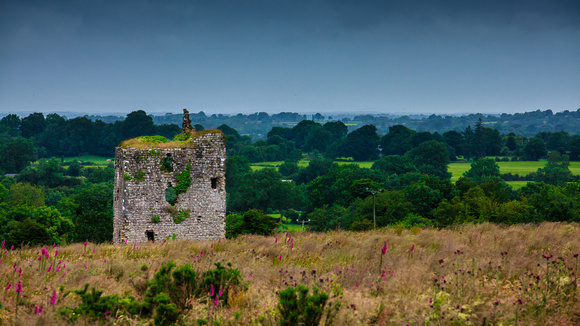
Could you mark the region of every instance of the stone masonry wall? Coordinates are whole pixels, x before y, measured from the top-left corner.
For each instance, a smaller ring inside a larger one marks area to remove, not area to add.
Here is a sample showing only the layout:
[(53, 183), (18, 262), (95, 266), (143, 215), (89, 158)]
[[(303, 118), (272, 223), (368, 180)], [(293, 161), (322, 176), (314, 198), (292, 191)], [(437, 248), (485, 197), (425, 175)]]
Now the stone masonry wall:
[[(225, 140), (222, 132), (209, 132), (193, 139), (194, 146), (179, 148), (158, 148), (154, 146), (144, 149), (116, 147), (115, 160), (114, 219), (114, 238), (116, 243), (127, 241), (135, 243), (148, 241), (148, 235), (158, 241), (174, 235), (179, 239), (185, 238), (203, 240), (217, 239), (225, 236), (225, 215), (226, 203), (225, 180)], [(187, 191), (178, 195), (177, 201), (173, 207), (166, 201), (166, 188), (177, 186), (177, 175), (186, 169), (189, 163), (191, 167), (191, 184)], [(190, 208), (190, 217), (177, 224), (172, 215)], [(162, 172), (162, 158), (171, 157), (173, 172)], [(159, 216), (160, 220), (157, 224), (152, 222), (152, 216)]]

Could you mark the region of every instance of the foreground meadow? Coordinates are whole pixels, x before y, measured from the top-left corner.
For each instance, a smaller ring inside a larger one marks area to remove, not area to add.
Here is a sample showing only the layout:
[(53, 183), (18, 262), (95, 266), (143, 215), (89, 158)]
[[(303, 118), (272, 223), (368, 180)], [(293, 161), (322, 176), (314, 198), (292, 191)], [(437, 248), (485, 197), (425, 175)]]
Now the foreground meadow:
[(207, 290), (200, 285), (196, 294), (186, 298), (179, 310), (178, 322), (186, 324), (244, 325), (249, 324), (276, 324), (280, 322), (279, 293), (287, 288), (302, 284), (312, 289), (316, 287), (329, 295), (320, 323), (343, 325), (391, 324), (404, 325), (516, 325), (576, 325), (580, 323), (580, 296), (577, 288), (578, 256), (580, 249), (580, 227), (576, 224), (544, 223), (540, 225), (521, 225), (506, 227), (486, 223), (478, 225), (463, 225), (453, 229), (435, 230), (389, 228), (361, 233), (343, 232), (318, 233), (300, 232), (270, 236), (245, 235), (235, 239), (203, 242), (170, 240), (153, 243), (114, 245), (76, 244), (60, 247), (5, 249), (0, 265), (0, 304), (0, 319), (5, 324), (32, 325), (67, 324), (153, 324), (158, 311), (148, 315), (131, 313), (113, 306), (110, 310), (90, 313), (77, 293), (85, 284), (103, 291), (103, 296), (118, 295), (119, 302), (142, 301), (148, 294), (147, 283), (172, 260), (179, 267), (189, 263), (199, 279), (203, 272), (215, 268), (214, 262), (231, 263), (231, 270), (238, 269), (241, 282)]

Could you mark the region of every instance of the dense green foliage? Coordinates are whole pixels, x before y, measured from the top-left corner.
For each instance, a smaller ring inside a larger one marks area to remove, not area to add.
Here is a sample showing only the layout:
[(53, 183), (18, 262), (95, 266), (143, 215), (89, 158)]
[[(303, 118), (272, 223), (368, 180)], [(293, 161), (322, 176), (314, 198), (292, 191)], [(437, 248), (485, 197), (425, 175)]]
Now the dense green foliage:
[(108, 295), (104, 296), (102, 291), (93, 287), (89, 293), (88, 289), (89, 283), (82, 289), (73, 292), (80, 296), (81, 303), (76, 307), (64, 307), (59, 310), (60, 314), (71, 322), (75, 322), (80, 316), (86, 316), (91, 322), (97, 322), (113, 318), (119, 314), (126, 315), (134, 315), (144, 318), (152, 318), (155, 325), (172, 325), (177, 323), (182, 313), (191, 308), (191, 297), (199, 298), (209, 294), (211, 299), (215, 297), (227, 304), (228, 291), (239, 291), (244, 289), (239, 270), (233, 269), (230, 262), (227, 268), (216, 262), (214, 269), (209, 269), (200, 275), (188, 264), (177, 266), (172, 260), (166, 264), (162, 264), (160, 269), (155, 274), (153, 280), (147, 282), (143, 297), (141, 301), (131, 296)]
[[(448, 130), (442, 134), (410, 129), (411, 124), (389, 124), (387, 134), (379, 134), (387, 129), (383, 119), (360, 115), (355, 129), (341, 121), (306, 120), (290, 114), (278, 116), (294, 119), (295, 125), (273, 126), (264, 140), (255, 141), (225, 123), (218, 126), (226, 135), (226, 177), (228, 236), (246, 233), (269, 233), (275, 226), (273, 220), (254, 210), (279, 214), (282, 222), (285, 212), (294, 212), (291, 220), (310, 220), (313, 230), (351, 229), (364, 230), (376, 222), (377, 227), (398, 224), (409, 226), (446, 226), (456, 223), (490, 221), (507, 224), (545, 221), (577, 221), (580, 216), (577, 176), (571, 174), (568, 160), (580, 158), (580, 137), (564, 131), (538, 132), (533, 138), (512, 134), (503, 135), (483, 116), (472, 116), (469, 124), (463, 129)], [(176, 125), (154, 125), (153, 118), (140, 111), (129, 113), (124, 121), (109, 123), (82, 118), (67, 119), (56, 114), (43, 115), (37, 112), (22, 119), (12, 114), (0, 119), (0, 171), (17, 174), (15, 178), (3, 177), (0, 190), (0, 237), (11, 245), (94, 241), (110, 241), (112, 236), (112, 212), (113, 166), (94, 168), (75, 160), (69, 163), (53, 158), (83, 153), (109, 155), (120, 140), (137, 136), (151, 142), (163, 142), (181, 132)], [(548, 163), (532, 175), (501, 175), (496, 160), (488, 156), (503, 156), (502, 160), (542, 159), (549, 155)], [(166, 198), (171, 205), (191, 186), (190, 164), (178, 173), (175, 188), (167, 187)], [(459, 159), (473, 161), (471, 168), (454, 184), (449, 180), (448, 162)], [(338, 165), (337, 160), (375, 160), (370, 169), (352, 165)], [(249, 163), (264, 160), (280, 162), (277, 171), (273, 166), (253, 171)], [(501, 179), (534, 181), (517, 192)], [(138, 182), (146, 178), (143, 170), (123, 177)], [(188, 216), (174, 208), (171, 214), (178, 224)], [(158, 157), (166, 172), (171, 172), (172, 159)], [(268, 120), (274, 116), (259, 114), (252, 118)], [(203, 122), (201, 114), (193, 114), (193, 122)], [(435, 116), (425, 120), (425, 125), (440, 120)], [(537, 115), (537, 119), (547, 119), (553, 115)], [(304, 155), (309, 159), (308, 165), (302, 167)], [(54, 157), (47, 159), (43, 158), (29, 165), (37, 157)], [(380, 191), (373, 199), (370, 191)]]

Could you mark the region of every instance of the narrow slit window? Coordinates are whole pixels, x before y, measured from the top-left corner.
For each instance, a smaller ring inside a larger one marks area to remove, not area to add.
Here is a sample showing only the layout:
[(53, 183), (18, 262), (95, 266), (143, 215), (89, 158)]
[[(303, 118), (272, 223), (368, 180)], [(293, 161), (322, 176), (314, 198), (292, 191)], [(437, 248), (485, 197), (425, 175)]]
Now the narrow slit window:
[(218, 179), (216, 178), (211, 178), (211, 185), (212, 189), (217, 189), (218, 181)]
[(146, 231), (147, 240), (150, 241), (154, 242), (155, 240), (155, 236), (154, 231), (147, 230), (149, 231)]

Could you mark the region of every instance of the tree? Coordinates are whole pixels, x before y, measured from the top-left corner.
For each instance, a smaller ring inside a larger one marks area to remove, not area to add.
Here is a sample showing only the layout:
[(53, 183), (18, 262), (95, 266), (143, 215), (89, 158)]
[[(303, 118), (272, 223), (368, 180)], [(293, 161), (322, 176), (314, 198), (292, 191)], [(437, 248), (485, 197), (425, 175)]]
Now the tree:
[(266, 212), (267, 208), (282, 210), (302, 205), (302, 195), (299, 189), (295, 186), (293, 182), (286, 182), (281, 180), (282, 176), (274, 168), (266, 168), (260, 170), (247, 172), (240, 178), (238, 186), (229, 194), (228, 201), (228, 210), (233, 211), (245, 211), (249, 209), (258, 209)]
[(147, 135), (151, 135), (155, 132), (155, 128), (152, 117), (147, 115), (145, 111), (141, 110), (137, 110), (139, 111), (134, 111), (128, 114), (121, 127), (121, 131), (124, 138), (127, 139), (133, 138), (139, 136)]
[[(387, 191), (377, 194), (375, 198), (376, 221), (378, 227), (383, 227), (391, 224), (395, 224), (403, 220), (412, 210), (413, 206), (407, 199), (403, 192), (394, 190), (396, 191)], [(352, 209), (356, 217), (357, 216), (372, 221), (373, 219), (373, 200), (371, 195), (365, 199), (357, 201), (352, 204)]]
[(40, 207), (45, 205), (44, 191), (41, 189), (33, 186), (27, 183), (16, 183), (11, 186), (9, 196), (8, 194), (7, 204), (12, 207), (20, 205), (28, 205), (34, 207)]
[(399, 155), (388, 155), (374, 162), (371, 168), (372, 169), (381, 171), (388, 175), (392, 174), (399, 175), (411, 172), (418, 172), (417, 168), (413, 164), (409, 156)]
[(534, 181), (543, 182), (553, 185), (562, 187), (566, 185), (567, 182), (571, 181), (572, 177), (572, 173), (569, 169), (570, 164), (567, 155), (563, 155), (557, 151), (553, 151), (549, 156), (547, 165), (543, 168), (539, 168), (534, 176)]
[(449, 160), (449, 156), (447, 147), (444, 143), (433, 140), (422, 143), (406, 153), (407, 154), (415, 166), (421, 173), (434, 175), (442, 179), (448, 179), (451, 177), (451, 173), (447, 172)]
[(0, 133), (4, 133), (4, 132), (11, 136), (15, 136), (18, 135), (19, 127), (21, 123), (21, 119), (15, 114), (9, 114), (1, 119), (0, 122)]
[(515, 151), (518, 147), (514, 136), (509, 136), (507, 139), (506, 143), (506, 147), (511, 151)]
[(317, 159), (315, 158), (310, 161), (308, 166), (299, 170), (298, 174), (295, 180), (298, 185), (302, 184), (306, 184), (310, 182), (319, 176), (324, 175), (332, 168), (338, 167), (338, 164), (331, 160), (323, 159)]
[(580, 135), (573, 135), (568, 143), (568, 147), (567, 148), (570, 154), (570, 160), (572, 161), (576, 161), (580, 160)]
[(382, 137), (381, 141), (382, 153), (384, 155), (402, 155), (412, 148), (412, 143), (411, 143), (413, 136), (416, 132), (402, 125), (396, 125), (389, 127), (389, 133)]
[(356, 161), (369, 161), (376, 160), (379, 154), (378, 147), (380, 139), (378, 135), (376, 126), (372, 125), (365, 125), (360, 128), (348, 134), (341, 150), (342, 156), (351, 157)]
[(548, 153), (545, 142), (540, 138), (534, 137), (528, 141), (524, 148), (524, 155), (526, 160), (535, 161), (548, 155)]
[(481, 158), (471, 164), (471, 168), (463, 174), (466, 178), (470, 179), (476, 182), (481, 182), (485, 180), (496, 178), (500, 178), (500, 172), (499, 165), (493, 159), (489, 158)]
[(37, 112), (32, 114), (22, 119), (20, 126), (20, 130), (23, 137), (28, 138), (39, 134), (44, 131), (45, 127), (47, 126), (47, 122), (45, 119), (43, 114)]
[(341, 121), (337, 121), (333, 122), (328, 122), (323, 125), (324, 129), (330, 132), (332, 136), (333, 141), (336, 142), (341, 140), (346, 137), (346, 136), (348, 132), (348, 127)]
[[(454, 154), (457, 155), (463, 155), (462, 150), (464, 144), (464, 140), (462, 134), (456, 131), (452, 130), (444, 133), (443, 132), (443, 137), (446, 144), (454, 150)], [(449, 158), (453, 160), (451, 157)]]
[(226, 159), (226, 171), (225, 175), (226, 181), (226, 193), (233, 191), (238, 187), (239, 181), (243, 175), (251, 170), (248, 159), (243, 156), (231, 156)]
[(0, 138), (0, 170), (2, 170), (6, 173), (18, 173), (28, 165), (32, 161), (36, 158), (34, 145), (30, 140), (22, 137), (12, 137), (8, 138)]

